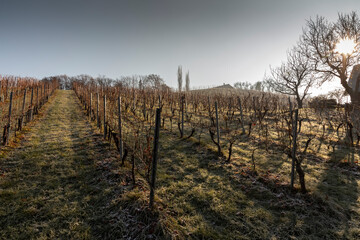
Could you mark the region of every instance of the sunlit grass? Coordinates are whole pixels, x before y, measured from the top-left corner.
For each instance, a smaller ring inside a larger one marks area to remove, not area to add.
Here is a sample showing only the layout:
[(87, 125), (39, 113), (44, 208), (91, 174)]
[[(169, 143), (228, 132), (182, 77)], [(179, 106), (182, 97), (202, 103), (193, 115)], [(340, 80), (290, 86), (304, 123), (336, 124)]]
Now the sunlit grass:
[(5, 169), (5, 174), (0, 180), (0, 199), (1, 203), (0, 210), (0, 238), (21, 239), (91, 239), (108, 234), (122, 235), (123, 229), (122, 225), (109, 230), (109, 209), (104, 210), (114, 196), (114, 187), (102, 180), (102, 175), (97, 172), (95, 163), (99, 160), (104, 160), (111, 155), (102, 153), (103, 143), (95, 145), (96, 135), (92, 135), (92, 131), (81, 111), (73, 92), (69, 91), (60, 91), (45, 107), (42, 111), (43, 115), (26, 135), (19, 148), (12, 152), (4, 159), (0, 161), (1, 166)]

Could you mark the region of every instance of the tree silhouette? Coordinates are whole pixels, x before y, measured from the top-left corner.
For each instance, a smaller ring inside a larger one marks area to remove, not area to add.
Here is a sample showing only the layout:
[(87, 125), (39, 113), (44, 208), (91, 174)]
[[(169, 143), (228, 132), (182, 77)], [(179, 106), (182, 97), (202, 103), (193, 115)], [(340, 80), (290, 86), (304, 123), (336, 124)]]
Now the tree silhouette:
[(336, 45), (341, 39), (348, 38), (354, 39), (356, 43), (360, 41), (360, 19), (356, 12), (352, 12), (348, 14), (339, 14), (336, 22), (330, 22), (323, 17), (318, 16), (314, 19), (308, 20), (306, 26), (303, 31), (300, 44), (302, 48), (306, 48), (308, 51), (303, 51), (306, 55), (313, 70), (323, 82), (329, 81), (335, 77), (340, 79), (341, 84), (350, 96), (353, 103), (360, 102), (359, 94), (350, 87), (347, 81), (349, 75), (349, 69), (359, 62), (360, 58), (359, 43), (354, 51), (351, 55), (340, 54), (336, 52)]
[(185, 89), (187, 92), (190, 91), (190, 83), (189, 72), (187, 72), (186, 76)]
[(268, 81), (274, 91), (281, 93), (295, 96), (298, 106), (298, 108), (302, 108), (304, 99), (308, 95), (310, 87), (314, 84), (315, 80), (312, 75), (312, 72), (309, 60), (302, 51), (305, 50), (295, 47), (287, 53), (287, 61), (279, 67), (271, 69), (272, 78)]
[(180, 93), (182, 90), (182, 66), (178, 66), (178, 74), (177, 72), (178, 80), (178, 89)]

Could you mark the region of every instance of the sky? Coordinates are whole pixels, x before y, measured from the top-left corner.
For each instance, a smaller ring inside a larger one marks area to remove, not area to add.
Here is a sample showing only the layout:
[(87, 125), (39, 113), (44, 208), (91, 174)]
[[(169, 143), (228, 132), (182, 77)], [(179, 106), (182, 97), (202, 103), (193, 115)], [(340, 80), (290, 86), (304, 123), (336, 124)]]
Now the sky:
[(220, 85), (224, 83), (233, 84), (240, 81), (254, 83), (263, 79), (265, 73), (270, 73), (270, 66), (276, 67), (286, 60), (286, 51), (296, 44), (306, 24), (306, 20), (318, 16), (323, 16), (331, 21), (337, 18), (338, 13), (347, 13), (360, 9), (359, 0), (344, 0), (340, 1), (324, 0), (201, 0), (87, 0), (0, 0), (0, 75), (28, 76), (39, 78), (63, 74), (73, 76), (86, 73), (95, 77), (102, 75), (115, 79), (121, 76), (155, 74), (160, 75), (169, 86), (177, 88), (177, 68), (181, 64), (184, 74), (189, 71), (191, 87), (195, 88)]

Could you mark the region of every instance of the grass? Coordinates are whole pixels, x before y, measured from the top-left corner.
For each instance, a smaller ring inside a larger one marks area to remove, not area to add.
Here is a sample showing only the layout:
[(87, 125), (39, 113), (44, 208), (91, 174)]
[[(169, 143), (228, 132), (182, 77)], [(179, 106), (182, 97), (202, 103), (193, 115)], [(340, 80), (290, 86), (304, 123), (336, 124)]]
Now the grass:
[(322, 162), (305, 163), (306, 178), (310, 192), (304, 195), (289, 190), (289, 184), (290, 162), (283, 154), (270, 154), (260, 148), (256, 152), (256, 160), (258, 175), (254, 175), (251, 169), (251, 148), (247, 142), (240, 143), (237, 150), (237, 155), (230, 164), (218, 158), (213, 149), (200, 145), (193, 141), (177, 139), (165, 132), (162, 136), (163, 140), (161, 144), (163, 153), (159, 167), (158, 184), (159, 188), (157, 192), (160, 202), (166, 206), (168, 213), (163, 216), (165, 222), (172, 225), (172, 237), (182, 239), (290, 239), (356, 239), (360, 237), (358, 220), (360, 216), (360, 207), (358, 194), (360, 177), (358, 173), (359, 167), (335, 164), (328, 159), (321, 159)]
[(85, 118), (74, 94), (70, 91), (58, 91), (42, 111), (43, 116), (25, 136), (20, 147), (0, 161), (2, 174), (0, 180), (0, 239), (89, 239), (125, 235), (125, 228), (118, 220), (115, 225), (108, 223), (117, 216), (111, 216), (111, 199), (116, 197), (115, 192), (120, 191), (119, 184), (111, 184), (110, 179), (114, 182), (121, 182), (121, 178), (118, 174), (105, 169), (106, 162), (115, 162), (116, 153), (107, 150), (108, 144), (102, 142), (100, 136), (94, 133)]
[[(352, 159), (358, 160), (358, 149), (342, 147), (330, 152), (325, 145), (315, 140), (303, 165), (309, 194), (302, 194), (289, 190), (290, 160), (280, 150), (272, 149), (268, 153), (262, 145), (249, 145), (249, 139), (244, 138), (234, 146), (234, 155), (230, 164), (217, 156), (215, 147), (204, 133), (199, 145), (197, 136), (186, 140), (178, 138), (178, 134), (162, 129), (160, 135), (160, 154), (158, 166), (157, 186), (154, 211), (147, 209), (149, 191), (146, 181), (137, 175), (137, 186), (131, 184), (130, 164), (120, 168), (117, 153), (112, 146), (102, 140), (102, 136), (85, 117), (75, 96), (72, 91), (58, 91), (42, 111), (42, 116), (23, 137), (22, 145), (0, 160), (0, 202), (5, 204), (0, 204), (0, 238), (17, 239), (179, 239), (360, 239), (360, 201), (359, 194), (360, 174), (358, 165), (343, 163)], [(251, 154), (255, 147), (256, 175), (252, 170)]]
[[(289, 190), (291, 161), (281, 149), (276, 147), (276, 142), (266, 151), (262, 143), (251, 138), (243, 138), (234, 147), (234, 154), (231, 163), (226, 163), (225, 159), (217, 157), (216, 149), (205, 132), (199, 145), (196, 135), (187, 140), (178, 139), (178, 134), (174, 134), (165, 129), (161, 133), (161, 152), (158, 180), (158, 201), (160, 206), (165, 206), (166, 212), (159, 215), (170, 234), (174, 239), (332, 239), (359, 239), (360, 198), (358, 196), (360, 179), (359, 168), (356, 164), (359, 158), (358, 147), (351, 148), (341, 145), (333, 151), (328, 148), (328, 143), (317, 138), (313, 140), (303, 165), (308, 190), (308, 194), (302, 194)], [(305, 123), (302, 131), (320, 131), (311, 133), (320, 136), (321, 128), (317, 130), (316, 125), (311, 128)], [(254, 148), (257, 174), (252, 171), (252, 165), (251, 156)], [(298, 189), (297, 178), (295, 184)]]

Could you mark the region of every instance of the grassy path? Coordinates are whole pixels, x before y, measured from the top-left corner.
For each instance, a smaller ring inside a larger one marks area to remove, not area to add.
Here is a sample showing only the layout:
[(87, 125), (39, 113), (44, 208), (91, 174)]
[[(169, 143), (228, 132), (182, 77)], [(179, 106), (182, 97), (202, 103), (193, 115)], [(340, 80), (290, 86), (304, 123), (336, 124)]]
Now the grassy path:
[(73, 91), (57, 91), (55, 95), (43, 110), (43, 116), (26, 135), (21, 147), (12, 152), (6, 159), (0, 159), (0, 239), (66, 239), (121, 238), (124, 231), (119, 221), (112, 221), (109, 216), (110, 201), (116, 190), (116, 185), (104, 180), (104, 173), (99, 171), (98, 160), (112, 157), (99, 136), (93, 134), (91, 127), (82, 112), (79, 104)]

